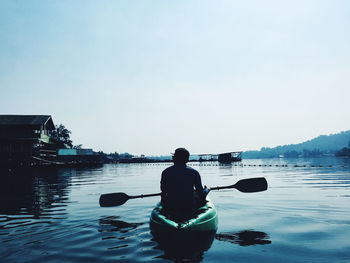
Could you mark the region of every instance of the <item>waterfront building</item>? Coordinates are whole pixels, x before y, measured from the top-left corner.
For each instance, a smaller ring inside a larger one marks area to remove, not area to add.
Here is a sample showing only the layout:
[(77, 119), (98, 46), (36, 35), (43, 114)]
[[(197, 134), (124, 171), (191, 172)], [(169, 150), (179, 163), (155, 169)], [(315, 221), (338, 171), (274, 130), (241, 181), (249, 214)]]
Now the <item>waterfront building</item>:
[(85, 165), (89, 165), (102, 164), (102, 157), (91, 149), (59, 149), (57, 155), (57, 160), (62, 163), (68, 164)]
[(46, 157), (43, 159), (48, 159), (57, 152), (54, 150), (50, 141), (50, 135), (53, 130), (55, 130), (55, 126), (50, 115), (0, 115), (0, 166), (17, 166), (34, 165), (40, 162), (41, 157)]

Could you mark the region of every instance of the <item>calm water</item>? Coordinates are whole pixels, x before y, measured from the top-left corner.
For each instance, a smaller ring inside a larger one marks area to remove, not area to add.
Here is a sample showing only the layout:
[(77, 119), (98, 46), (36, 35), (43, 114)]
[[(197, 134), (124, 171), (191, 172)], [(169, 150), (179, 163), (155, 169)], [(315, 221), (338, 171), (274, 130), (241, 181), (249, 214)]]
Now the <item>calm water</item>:
[(176, 247), (154, 240), (149, 228), (149, 217), (153, 207), (159, 201), (158, 197), (130, 200), (122, 206), (111, 208), (100, 208), (98, 202), (100, 194), (111, 192), (124, 192), (130, 195), (153, 193), (159, 192), (159, 180), (161, 171), (170, 164), (130, 164), (106, 165), (100, 168), (88, 169), (65, 169), (2, 173), (0, 191), (0, 250), (1, 262), (182, 262), (350, 262), (350, 159), (323, 158), (321, 159), (294, 159), (244, 160), (241, 166), (220, 166), (215, 163), (203, 165), (194, 162), (190, 165), (201, 172), (203, 183), (212, 186), (231, 185), (240, 179), (263, 176), (268, 180), (269, 190), (259, 193), (241, 193), (236, 190), (212, 191), (210, 195), (218, 211), (219, 217), (219, 227), (215, 238), (206, 246), (199, 245)]

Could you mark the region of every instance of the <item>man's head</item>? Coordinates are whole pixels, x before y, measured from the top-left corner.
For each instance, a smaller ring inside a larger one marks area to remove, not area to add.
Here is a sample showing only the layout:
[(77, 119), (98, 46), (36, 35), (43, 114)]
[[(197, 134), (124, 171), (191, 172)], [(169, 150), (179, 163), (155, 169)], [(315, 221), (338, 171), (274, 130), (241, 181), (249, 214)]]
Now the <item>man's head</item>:
[(189, 151), (184, 148), (180, 148), (176, 149), (174, 154), (173, 156), (173, 160), (175, 164), (185, 164), (189, 161), (189, 157), (190, 155)]

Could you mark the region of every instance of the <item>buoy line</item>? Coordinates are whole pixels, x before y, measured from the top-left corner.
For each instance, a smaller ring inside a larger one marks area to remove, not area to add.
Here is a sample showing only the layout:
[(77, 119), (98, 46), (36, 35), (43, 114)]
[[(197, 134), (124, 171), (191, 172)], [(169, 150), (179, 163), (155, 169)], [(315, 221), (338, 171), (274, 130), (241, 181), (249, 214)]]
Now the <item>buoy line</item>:
[[(327, 165), (319, 164), (320, 165), (311, 164), (305, 165), (307, 164), (293, 164), (295, 165), (287, 164), (226, 164), (208, 163), (204, 164), (198, 163), (193, 163), (191, 162), (187, 164), (190, 166), (194, 166), (203, 167), (208, 166), (229, 167), (282, 167), (303, 168), (334, 168), (339, 167), (331, 164)], [(162, 162), (160, 163), (128, 163), (130, 164), (154, 166), (168, 166), (173, 164), (169, 162)], [(339, 166), (341, 168), (345, 168), (344, 164)]]

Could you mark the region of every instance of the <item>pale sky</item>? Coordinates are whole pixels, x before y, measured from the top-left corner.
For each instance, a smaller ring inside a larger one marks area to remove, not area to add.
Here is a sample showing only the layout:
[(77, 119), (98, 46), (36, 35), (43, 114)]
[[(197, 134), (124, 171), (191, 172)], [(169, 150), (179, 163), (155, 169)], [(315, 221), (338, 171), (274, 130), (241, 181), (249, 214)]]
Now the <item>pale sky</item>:
[(28, 1), (0, 0), (0, 114), (51, 114), (55, 124), (64, 124), (72, 133), (73, 142), (98, 151), (154, 155), (168, 154), (178, 147), (185, 147), (194, 154), (258, 149), (302, 142), (324, 134), (336, 133), (350, 129), (350, 1), (294, 1), (220, 1), (163, 1), (106, 1), (34, 0)]

